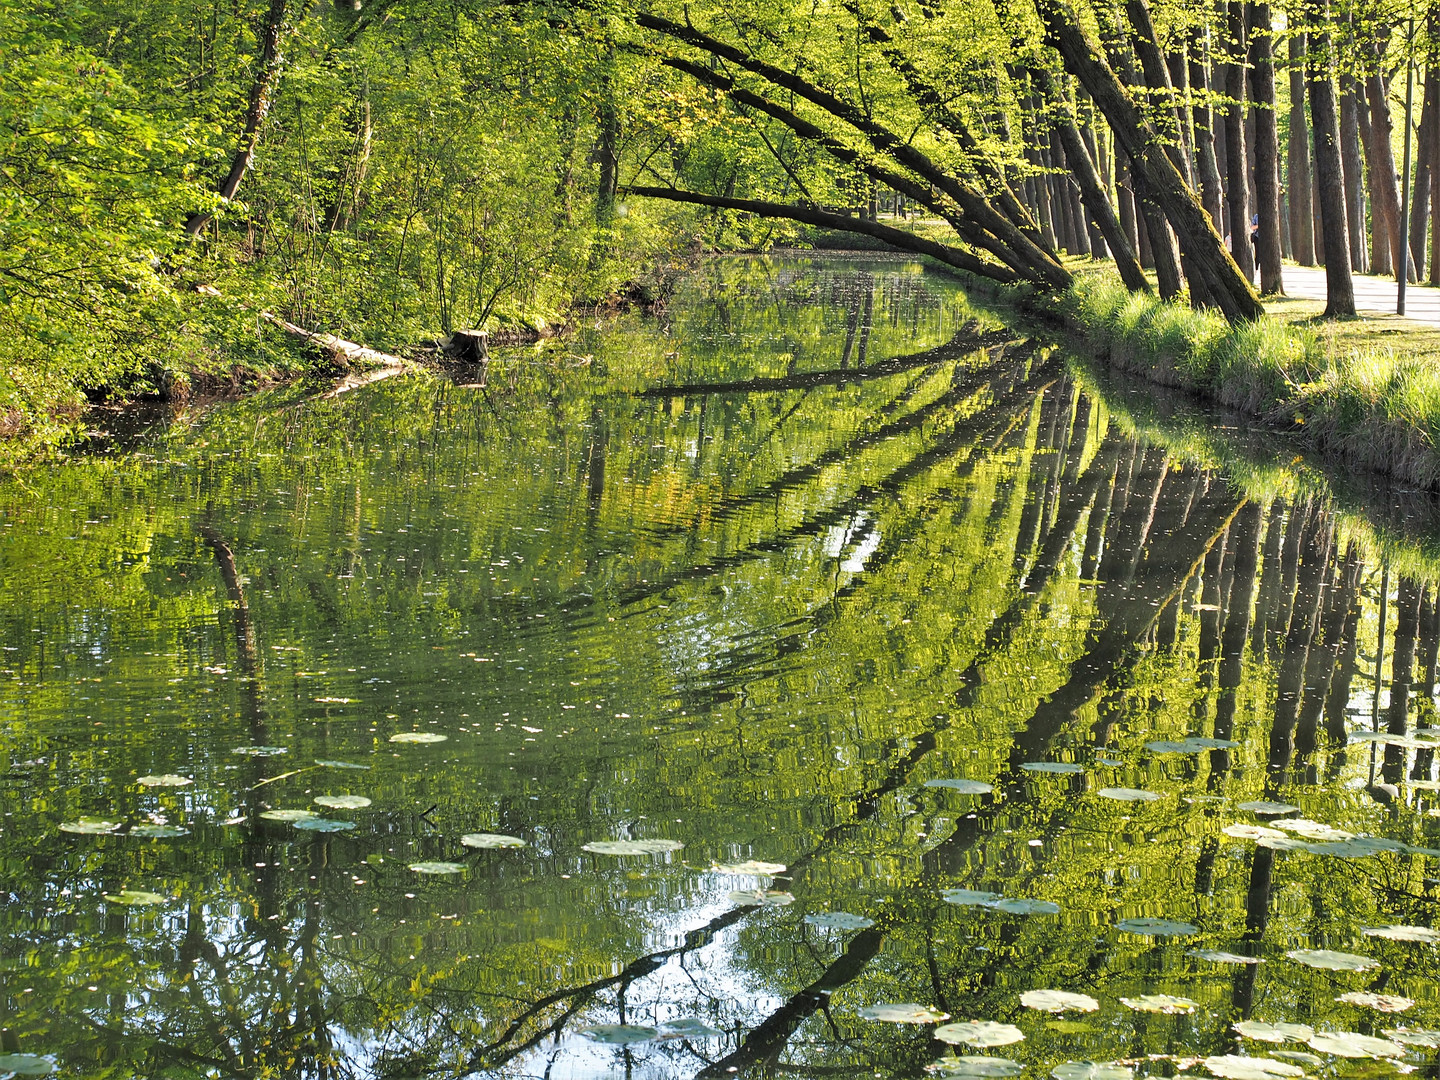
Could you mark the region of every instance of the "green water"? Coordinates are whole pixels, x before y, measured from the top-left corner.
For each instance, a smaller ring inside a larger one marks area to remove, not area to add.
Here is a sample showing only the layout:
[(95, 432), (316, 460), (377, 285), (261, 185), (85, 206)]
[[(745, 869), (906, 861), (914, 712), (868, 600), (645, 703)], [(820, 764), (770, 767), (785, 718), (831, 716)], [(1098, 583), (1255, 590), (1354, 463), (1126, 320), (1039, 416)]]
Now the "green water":
[[(659, 322), (634, 321), (496, 359), (481, 388), (425, 378), (391, 380), (327, 401), (298, 390), (174, 415), (164, 423), (0, 488), (1, 1054), (0, 1069), (84, 1077), (917, 1076), (942, 1058), (970, 1074), (1045, 1076), (1066, 1062), (1122, 1063), (1097, 1075), (1435, 1075), (1438, 1034), (1394, 1044), (1384, 1030), (1440, 1030), (1440, 956), (1434, 943), (1366, 935), (1390, 924), (1430, 928), (1440, 896), (1433, 695), (1440, 620), (1424, 534), (1386, 525), (1386, 505), (1346, 503), (1262, 460), (1216, 462), (1216, 433), (1138, 417), (1134, 388), (1099, 388), (1050, 350), (978, 318), (953, 284), (907, 263), (776, 259), (709, 262)], [(1045, 988), (1089, 996), (1062, 1014), (1025, 1006), (1020, 995)], [(1283, 1044), (1236, 1036), (1244, 1020), (1302, 1025)], [(893, 1023), (862, 1011), (884, 1003), (923, 1006), (932, 1023)], [(966, 1020), (1013, 1025), (1024, 1041), (987, 1043)], [(1330, 950), (1367, 958), (1338, 971), (1297, 950)], [(514, 836), (524, 847), (466, 847), (475, 832)], [(652, 854), (606, 854), (612, 841), (651, 841)], [(336, 809), (313, 800), (340, 794), (370, 801)], [(264, 818), (274, 809), (312, 812), (297, 823)], [(1398, 742), (1347, 742), (1375, 727)]]

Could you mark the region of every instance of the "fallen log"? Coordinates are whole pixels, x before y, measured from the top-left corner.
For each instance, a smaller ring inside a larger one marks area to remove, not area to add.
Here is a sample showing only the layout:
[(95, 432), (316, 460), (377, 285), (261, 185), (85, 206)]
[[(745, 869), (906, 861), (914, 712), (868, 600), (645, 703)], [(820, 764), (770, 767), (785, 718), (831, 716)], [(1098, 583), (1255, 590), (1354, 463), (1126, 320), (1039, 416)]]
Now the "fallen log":
[(307, 330), (272, 313), (261, 311), (261, 318), (328, 354), (336, 361), (347, 366), (363, 366), (368, 369), (343, 376), (330, 390), (315, 396), (320, 399), (333, 398), (347, 392), (399, 375), (418, 370), (417, 365), (401, 357), (376, 350), (331, 334)]

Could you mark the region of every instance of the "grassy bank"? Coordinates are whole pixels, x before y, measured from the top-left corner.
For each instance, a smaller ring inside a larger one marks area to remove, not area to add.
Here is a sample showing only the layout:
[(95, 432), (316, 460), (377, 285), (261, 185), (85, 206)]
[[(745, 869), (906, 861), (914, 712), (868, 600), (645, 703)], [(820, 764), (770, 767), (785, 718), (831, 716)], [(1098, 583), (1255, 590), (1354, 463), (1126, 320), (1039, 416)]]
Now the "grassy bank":
[(1440, 371), (1421, 353), (1411, 354), (1363, 337), (1326, 333), (1279, 317), (1233, 327), (1218, 315), (1127, 292), (1117, 280), (1095, 276), (1080, 279), (1070, 291), (1057, 297), (1030, 297), (1025, 308), (1054, 320), (1082, 338), (1079, 348), (1096, 359), (1167, 386), (1186, 389), (1275, 425), (1296, 429), (1309, 444), (1353, 467), (1375, 471), (1423, 488), (1440, 489)]

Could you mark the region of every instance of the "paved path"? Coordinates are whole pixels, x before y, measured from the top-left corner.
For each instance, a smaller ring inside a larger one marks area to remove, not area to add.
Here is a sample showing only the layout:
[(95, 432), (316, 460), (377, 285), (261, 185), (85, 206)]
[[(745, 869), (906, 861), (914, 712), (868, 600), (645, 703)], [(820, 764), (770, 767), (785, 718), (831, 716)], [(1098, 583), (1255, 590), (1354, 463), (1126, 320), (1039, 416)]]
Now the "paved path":
[[(1397, 284), (1393, 279), (1355, 274), (1353, 280), (1357, 313), (1394, 316), (1396, 312)], [(1287, 296), (1325, 301), (1326, 297), (1325, 269), (1301, 267), (1287, 264), (1283, 269), (1283, 282)], [(1417, 322), (1440, 325), (1440, 288), (1424, 285), (1409, 284), (1406, 293), (1406, 317)]]

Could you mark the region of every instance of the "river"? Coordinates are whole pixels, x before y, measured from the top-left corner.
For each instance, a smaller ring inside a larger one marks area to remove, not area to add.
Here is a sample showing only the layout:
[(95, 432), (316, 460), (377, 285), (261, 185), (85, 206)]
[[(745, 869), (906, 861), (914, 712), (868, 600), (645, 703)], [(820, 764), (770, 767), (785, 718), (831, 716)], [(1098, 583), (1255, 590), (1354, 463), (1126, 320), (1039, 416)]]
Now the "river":
[(3, 756), (0, 1077), (634, 1077), (1016, 1075), (1098, 1080), (1183, 1073), (1249, 1079), (1435, 1072), (1440, 1023), (1440, 784), (1436, 778), (1437, 529), (1424, 496), (1343, 492), (1279, 441), (1243, 447), (1233, 426), (1113, 384), (972, 306), (954, 282), (905, 261), (798, 257), (707, 261), (658, 319), (628, 318), (496, 357), (484, 381), (396, 378), (329, 400), (297, 387), (174, 414), (0, 486), (0, 746)]

